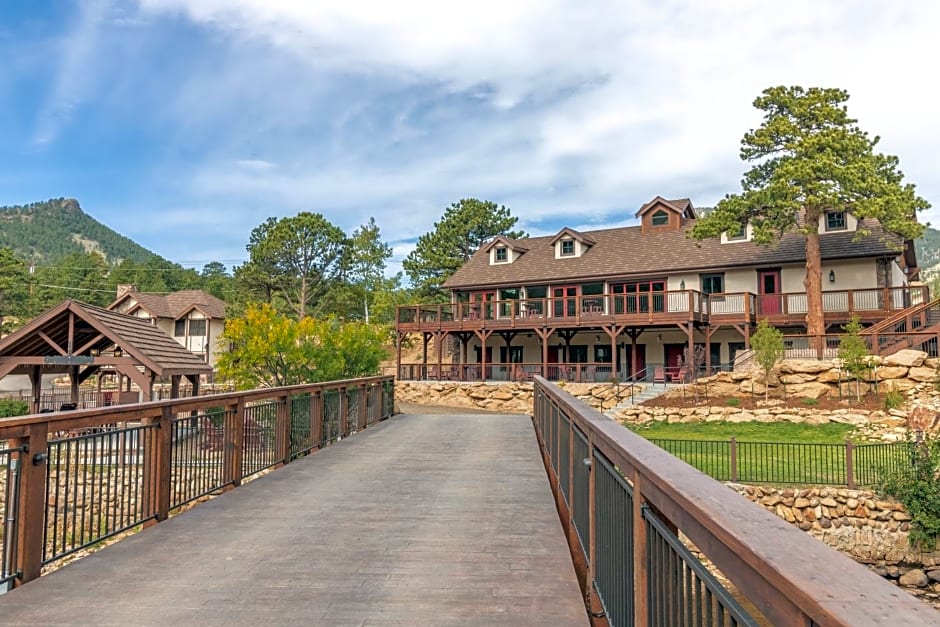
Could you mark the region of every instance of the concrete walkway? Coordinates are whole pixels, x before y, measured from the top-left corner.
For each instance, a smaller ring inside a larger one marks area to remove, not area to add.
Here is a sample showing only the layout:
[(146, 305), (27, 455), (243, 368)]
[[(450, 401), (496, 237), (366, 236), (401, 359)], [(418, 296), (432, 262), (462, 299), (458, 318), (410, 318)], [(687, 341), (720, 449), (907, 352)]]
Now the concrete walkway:
[(112, 625), (584, 625), (588, 622), (529, 418), (521, 415), (401, 415), (122, 541), (0, 597), (0, 624)]

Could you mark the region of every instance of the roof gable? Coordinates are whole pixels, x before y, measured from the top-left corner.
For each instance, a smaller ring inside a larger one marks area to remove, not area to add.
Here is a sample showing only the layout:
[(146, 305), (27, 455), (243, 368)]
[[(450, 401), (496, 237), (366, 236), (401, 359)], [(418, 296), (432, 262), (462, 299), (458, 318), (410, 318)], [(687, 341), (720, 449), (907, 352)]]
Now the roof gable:
[(548, 242), (552, 245), (563, 239), (572, 239), (588, 246), (592, 246), (596, 243), (593, 239), (582, 233), (574, 229), (567, 227), (565, 227)]
[(694, 219), (697, 217), (693, 206), (690, 199), (686, 198), (680, 199), (668, 200), (660, 196), (656, 196), (655, 198), (641, 206), (636, 213), (636, 217), (641, 217), (649, 213), (655, 209), (664, 209), (670, 212), (679, 214), (681, 218)]
[(487, 252), (499, 245), (507, 247), (517, 252), (521, 253), (528, 252), (528, 248), (520, 244), (518, 240), (511, 239), (502, 235), (499, 235), (482, 247), (482, 251)]

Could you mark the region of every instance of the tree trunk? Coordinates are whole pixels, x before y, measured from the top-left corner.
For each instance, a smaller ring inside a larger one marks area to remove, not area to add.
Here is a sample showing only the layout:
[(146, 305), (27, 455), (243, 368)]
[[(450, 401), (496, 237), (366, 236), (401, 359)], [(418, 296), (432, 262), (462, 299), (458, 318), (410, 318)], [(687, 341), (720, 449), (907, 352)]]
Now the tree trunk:
[(818, 231), (814, 230), (814, 225), (818, 224), (818, 212), (808, 211), (806, 217), (808, 228), (805, 237), (806, 265), (806, 272), (804, 283), (807, 302), (806, 327), (811, 344), (820, 357), (823, 347), (823, 336), (825, 332), (825, 323), (822, 298), (822, 279), (821, 256)]

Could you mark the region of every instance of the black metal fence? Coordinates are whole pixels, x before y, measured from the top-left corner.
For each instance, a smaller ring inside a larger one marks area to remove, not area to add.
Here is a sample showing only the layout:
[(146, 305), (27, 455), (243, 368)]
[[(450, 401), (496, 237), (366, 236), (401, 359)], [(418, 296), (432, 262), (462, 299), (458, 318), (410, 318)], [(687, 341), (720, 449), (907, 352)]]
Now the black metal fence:
[(892, 474), (909, 464), (911, 457), (910, 445), (905, 442), (866, 444), (856, 444), (849, 440), (842, 444), (816, 443), (785, 443), (737, 441), (736, 437), (725, 441), (651, 438), (651, 442), (719, 481), (789, 485), (833, 485), (851, 488), (876, 485), (885, 474)]

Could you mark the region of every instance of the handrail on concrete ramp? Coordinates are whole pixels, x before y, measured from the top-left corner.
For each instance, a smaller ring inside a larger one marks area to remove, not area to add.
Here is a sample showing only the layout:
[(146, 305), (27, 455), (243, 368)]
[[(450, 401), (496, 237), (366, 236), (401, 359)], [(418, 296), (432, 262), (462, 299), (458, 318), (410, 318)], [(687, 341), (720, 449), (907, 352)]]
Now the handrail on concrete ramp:
[[(592, 614), (611, 624), (702, 624), (703, 603), (713, 603), (715, 594), (703, 590), (700, 579), (688, 574), (693, 568), (672, 553), (664, 553), (659, 538), (675, 546), (680, 532), (732, 583), (742, 597), (775, 625), (823, 626), (834, 625), (940, 625), (939, 613), (856, 562), (796, 528), (603, 415), (542, 377), (536, 377), (533, 419), (572, 553)], [(631, 586), (610, 586), (608, 564), (612, 552), (632, 561), (614, 572), (633, 571)], [(609, 502), (611, 480), (603, 475), (615, 467), (627, 498), (626, 504)], [(618, 538), (602, 525), (620, 515), (627, 516), (622, 532), (629, 535), (627, 548), (617, 546)], [(612, 596), (611, 590), (629, 590), (632, 600)], [(675, 538), (661, 538), (661, 529), (671, 529)], [(622, 614), (611, 621), (610, 608), (618, 609)]]

